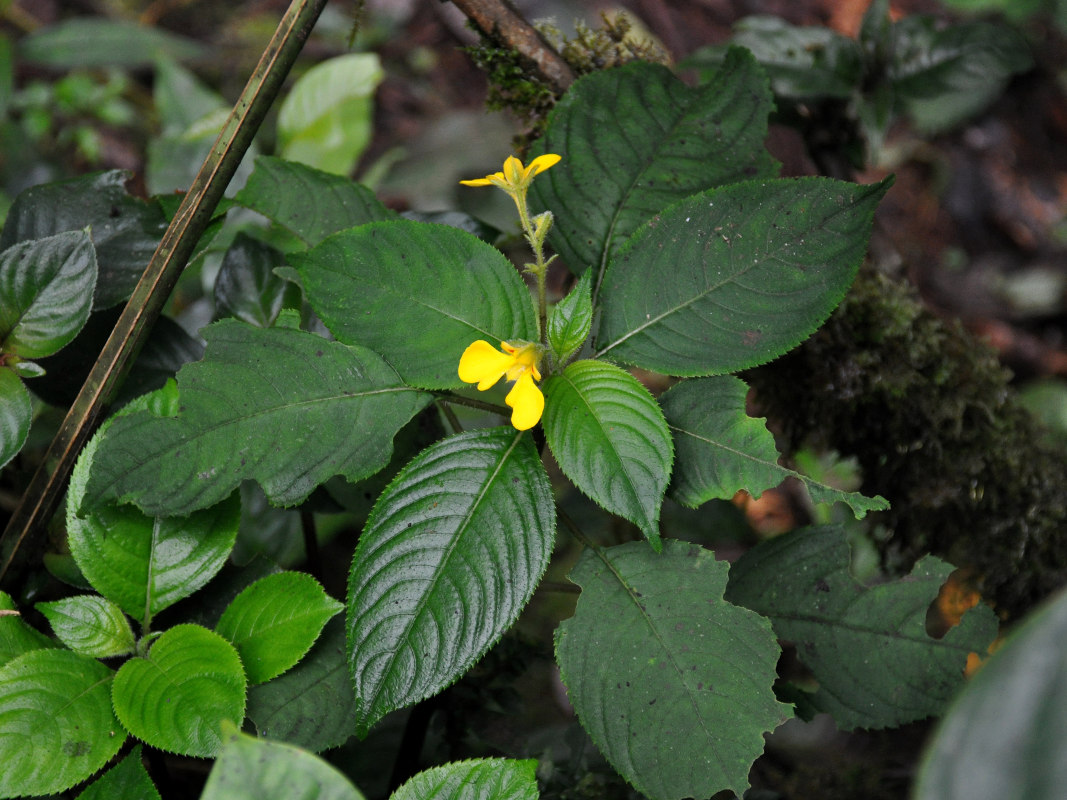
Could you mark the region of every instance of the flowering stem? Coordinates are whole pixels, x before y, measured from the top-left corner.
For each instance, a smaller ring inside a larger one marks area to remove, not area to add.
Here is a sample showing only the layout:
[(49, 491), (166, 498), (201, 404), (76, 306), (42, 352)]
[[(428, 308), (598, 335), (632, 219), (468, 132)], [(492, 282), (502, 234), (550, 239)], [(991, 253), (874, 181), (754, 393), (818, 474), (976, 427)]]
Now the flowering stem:
[(546, 290), (548, 262), (544, 259), (543, 247), (547, 226), (539, 231), (531, 221), (526, 200), (526, 194), (523, 190), (513, 195), (518, 211), (522, 228), (535, 257), (535, 263), (526, 265), (526, 269), (535, 276), (538, 301), (538, 325), (539, 339), (543, 345), (547, 346), (547, 309)]

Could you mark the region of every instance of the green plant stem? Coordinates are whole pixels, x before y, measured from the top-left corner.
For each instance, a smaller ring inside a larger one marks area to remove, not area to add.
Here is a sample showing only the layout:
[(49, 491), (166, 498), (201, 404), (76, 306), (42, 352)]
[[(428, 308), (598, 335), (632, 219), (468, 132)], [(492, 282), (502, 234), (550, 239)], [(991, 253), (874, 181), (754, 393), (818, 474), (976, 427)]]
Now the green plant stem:
[(300, 508), (300, 515), (301, 529), (305, 551), (307, 572), (322, 583), (323, 573), (317, 534), (317, 527), (313, 512), (306, 508)]
[(582, 546), (595, 550), (599, 552), (599, 547), (589, 539), (574, 521), (562, 508), (557, 505), (557, 515), (560, 520), (568, 530)]
[(8, 580), (17, 556), (25, 560), (27, 545), (36, 545), (61, 498), (75, 460), (99, 420), (154, 323), (241, 160), (273, 102), (327, 0), (293, 0), (160, 243), (88, 377), (0, 538), (0, 586)]
[(507, 407), (455, 394), (448, 394), (439, 398), (446, 403), (451, 403), (465, 406), (497, 414), (503, 416), (510, 416), (511, 410)]
[(459, 420), (451, 406), (448, 402), (438, 398), (436, 404), (438, 408), (447, 420), (450, 426), (455, 434), (461, 433), (463, 429)]

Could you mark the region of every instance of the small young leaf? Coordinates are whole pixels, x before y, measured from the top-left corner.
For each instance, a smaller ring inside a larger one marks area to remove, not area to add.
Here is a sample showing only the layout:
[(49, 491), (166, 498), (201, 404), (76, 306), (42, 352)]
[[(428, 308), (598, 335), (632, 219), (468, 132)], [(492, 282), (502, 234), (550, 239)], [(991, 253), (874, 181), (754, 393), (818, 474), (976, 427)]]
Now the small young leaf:
[(663, 496), (670, 478), (673, 450), (670, 434), (659, 407), (649, 393), (630, 375), (612, 364), (589, 360), (572, 363), (560, 374), (552, 377), (544, 383), (546, 403), (543, 421), (547, 441), (561, 469), (580, 490), (607, 510), (634, 522), (657, 549), (659, 544), (658, 522)]
[(537, 760), (515, 760), (500, 758), (488, 758), (449, 763), (428, 769), (415, 775), (392, 794), (389, 800), (539, 800), (536, 772)]
[(572, 704), (597, 747), (633, 786), (653, 800), (678, 800), (689, 797), (704, 798), (728, 788), (741, 795), (746, 791), (750, 766), (763, 750), (763, 735), (786, 720), (789, 708), (776, 701), (772, 689), (780, 650), (767, 620), (722, 600), (729, 567), (696, 545), (667, 540), (660, 555), (638, 541), (600, 551), (585, 550), (570, 577), (583, 588), (573, 617), (561, 623), (556, 635), (557, 660)]
[(536, 340), (537, 323), (528, 288), (511, 263), (497, 249), (460, 230), (443, 225), (397, 220), (366, 225), (334, 235), (308, 252), (289, 257), (299, 272), (310, 304), (339, 341), (366, 346), (381, 354), (411, 385), (429, 389), (454, 388), (463, 385), (456, 373), (460, 357), (469, 344), (481, 338), (493, 345), (513, 339)]
[(71, 342), (84, 325), (91, 310), (93, 288), (97, 280), (97, 263), (91, 239), (85, 231), (75, 231), (13, 245), (0, 253), (0, 351), (24, 358), (39, 358), (53, 354)]
[(676, 458), (669, 495), (682, 504), (694, 509), (712, 499), (729, 499), (742, 489), (757, 497), (765, 490), (779, 485), (787, 476), (802, 481), (815, 502), (845, 502), (859, 519), (869, 511), (886, 509), (889, 504), (882, 498), (869, 498), (857, 493), (838, 490), (778, 465), (778, 454), (773, 437), (761, 419), (748, 417), (745, 411), (746, 385), (733, 375), (684, 380), (660, 396), (660, 404), (674, 438)]
[(57, 647), (55, 642), (26, 623), (17, 612), (17, 609), (10, 595), (0, 591), (0, 668), (17, 657), (32, 650)]
[(274, 268), (283, 265), (285, 260), (280, 251), (240, 231), (225, 254), (214, 285), (214, 294), (217, 317), (232, 316), (257, 327), (270, 327), (281, 310), (291, 284), (273, 272)]
[(0, 668), (0, 749), (3, 753), (3, 767), (0, 771), (0, 798), (58, 793), (89, 777), (107, 763), (120, 750), (127, 734), (113, 714), (109, 690), (114, 673), (97, 660), (67, 650), (39, 649), (24, 653)]
[(554, 307), (549, 315), (547, 325), (547, 338), (557, 364), (564, 365), (582, 347), (590, 333), (593, 316), (593, 309), (591, 299), (591, 281), (592, 273), (587, 271), (581, 277), (568, 294)]
[(354, 721), (356, 710), (355, 697), (345, 654), (345, 628), (343, 620), (338, 617), (327, 623), (319, 639), (304, 658), (292, 669), (275, 679), (249, 688), (247, 714), (261, 736), (290, 743), (317, 752), (341, 745), (355, 733)]
[(868, 587), (859, 584), (849, 573), (849, 549), (843, 531), (833, 526), (804, 528), (769, 540), (752, 549), (732, 566), (727, 599), (769, 617), (778, 636), (796, 644), (798, 655), (819, 682), (819, 690), (810, 698), (818, 709), (831, 713), (841, 729), (891, 727), (940, 713), (961, 683), (968, 653), (985, 651), (997, 631), (996, 617), (988, 607), (980, 606), (967, 612), (960, 623), (938, 640), (926, 634), (926, 613), (953, 567), (931, 556), (922, 559), (904, 579)]
[(128, 654), (134, 650), (135, 638), (127, 617), (117, 605), (97, 595), (83, 595), (46, 603), (39, 603), (35, 606), (48, 620), (60, 641), (75, 652), (96, 658), (105, 658)]
[(198, 625), (184, 624), (170, 629), (156, 639), (145, 657), (132, 658), (123, 665), (114, 677), (112, 696), (116, 716), (131, 733), (154, 747), (184, 755), (203, 757), (215, 757), (222, 743), (221, 726), (225, 720), (239, 725), (244, 717), (246, 682), (240, 659), (232, 645), (220, 636)]
[(123, 760), (102, 775), (77, 796), (76, 800), (160, 800), (160, 795), (148, 774), (142, 762), (141, 745), (137, 744)]
[(264, 577), (241, 592), (225, 610), (215, 630), (237, 648), (250, 683), (262, 683), (278, 676), (296, 664), (309, 650), (328, 619), (343, 609), (343, 605), (329, 597), (314, 578), (304, 573), (282, 572)]
[(593, 296), (597, 297), (603, 270), (624, 241), (644, 222), (672, 203), (701, 190), (748, 178), (776, 175), (778, 166), (763, 148), (772, 100), (765, 75), (749, 52), (736, 48), (731, 50), (719, 74), (705, 85), (692, 90), (663, 66), (638, 62), (588, 75), (577, 81), (554, 108), (545, 133), (532, 154), (565, 153), (564, 161), (534, 181), (530, 194), (536, 209), (551, 209), (557, 217), (548, 241), (576, 275), (594, 267)]
[(132, 501), (149, 514), (186, 514), (219, 502), (248, 478), (257, 480), (275, 505), (292, 505), (303, 501), (317, 485), (338, 473), (353, 481), (373, 473), (388, 462), (394, 435), (431, 397), (404, 385), (395, 371), (376, 354), (361, 347), (349, 347), (299, 330), (257, 328), (226, 319), (201, 331), (209, 345), (204, 360), (184, 367), (177, 377), (183, 408), (176, 418), (159, 418), (144, 411), (115, 419), (99, 445), (82, 501), (83, 512), (109, 500)]
[(1061, 593), (1025, 619), (964, 687), (941, 721), (923, 757), (914, 800), (1002, 800), (1009, 797), (1030, 800), (1055, 800), (1063, 794), (1065, 771), (1062, 742), (1067, 741), (1067, 663), (1064, 659), (1064, 643), (1067, 639), (1067, 594)]
[(237, 203), (260, 213), (287, 229), (310, 246), (317, 245), (328, 236), (342, 230), (371, 222), (393, 219), (397, 215), (381, 203), (369, 189), (347, 178), (321, 171), (305, 165), (269, 156), (261, 156), (255, 160), (255, 168), (246, 185), (235, 197)]
[(509, 428), (493, 428), (455, 435), (426, 448), (401, 471), (378, 500), (360, 538), (351, 569), (346, 621), (350, 667), (357, 696), (356, 733), (362, 737), (383, 714), (429, 697), (457, 679), (504, 633), (527, 603), (547, 564), (554, 543), (555, 513), (548, 476), (529, 436)]
[(209, 776), (199, 800), (292, 800), (307, 798), (317, 800), (364, 800), (364, 796), (351, 784), (345, 776), (323, 760), (297, 747), (256, 738), (233, 730), (227, 737)]
[(92, 304), (93, 310), (111, 307), (128, 298), (165, 231), (167, 222), (158, 203), (146, 202), (127, 193), (124, 186), (131, 173), (114, 170), (32, 187), (18, 195), (9, 212), (0, 239), (0, 251), (18, 243), (40, 239), (64, 232), (89, 230), (99, 271)]
[(608, 270), (603, 291), (603, 314), (596, 340), (598, 353), (668, 375), (693, 376), (729, 373), (769, 361), (800, 343), (826, 319), (850, 286), (866, 250), (875, 208), (892, 181), (864, 186), (819, 177), (736, 184), (696, 195), (674, 205), (633, 235)]
[(21, 450), (27, 439), (32, 421), (32, 405), (30, 396), (21, 379), (12, 369), (0, 366), (0, 467), (4, 466)]

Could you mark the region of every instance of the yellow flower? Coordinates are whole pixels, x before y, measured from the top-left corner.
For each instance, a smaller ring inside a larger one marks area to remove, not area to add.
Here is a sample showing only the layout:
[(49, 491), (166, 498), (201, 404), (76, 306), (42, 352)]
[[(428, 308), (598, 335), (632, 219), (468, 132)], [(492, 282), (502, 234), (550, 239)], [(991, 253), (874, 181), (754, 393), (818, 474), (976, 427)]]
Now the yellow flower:
[(460, 181), (461, 184), (469, 186), (485, 186), (494, 185), (513, 195), (524, 195), (534, 176), (546, 170), (560, 161), (561, 157), (555, 154), (545, 154), (535, 158), (528, 166), (524, 166), (521, 160), (514, 156), (510, 156), (505, 160), (502, 171), (489, 175), (484, 178)]
[(543, 412), (545, 400), (535, 381), (542, 379), (538, 367), (541, 355), (541, 347), (534, 343), (518, 343), (514, 345), (504, 342), (500, 343), (502, 353), (484, 340), (477, 340), (464, 351), (459, 363), (458, 373), (461, 380), (468, 383), (477, 383), (480, 391), (488, 390), (502, 377), (515, 384), (504, 400), (513, 410), (511, 421), (517, 430), (527, 430), (537, 424)]

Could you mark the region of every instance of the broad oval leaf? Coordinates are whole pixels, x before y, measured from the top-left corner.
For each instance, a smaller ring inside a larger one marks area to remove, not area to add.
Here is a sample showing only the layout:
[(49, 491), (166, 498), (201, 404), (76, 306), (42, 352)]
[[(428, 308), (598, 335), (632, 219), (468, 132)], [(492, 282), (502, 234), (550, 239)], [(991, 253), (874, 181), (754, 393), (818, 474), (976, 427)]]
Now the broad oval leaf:
[(660, 396), (660, 403), (674, 439), (676, 457), (669, 495), (682, 504), (693, 509), (712, 499), (729, 499), (742, 489), (757, 497), (765, 490), (777, 486), (787, 477), (794, 477), (803, 483), (815, 502), (845, 502), (860, 519), (870, 510), (883, 510), (889, 505), (882, 497), (869, 498), (857, 493), (838, 490), (779, 465), (777, 447), (762, 418), (750, 418), (744, 410), (748, 387), (735, 376), (716, 376), (682, 381)]
[(659, 407), (649, 393), (632, 376), (612, 364), (587, 360), (572, 363), (562, 373), (547, 380), (544, 386), (546, 401), (543, 423), (548, 444), (561, 469), (580, 490), (607, 510), (634, 522), (654, 546), (659, 547), (658, 525), (661, 503), (670, 477), (673, 454), (671, 437)]
[(490, 758), (454, 762), (431, 768), (417, 774), (399, 787), (391, 796), (390, 800), (537, 800), (539, 796), (536, 773), (537, 761), (532, 759), (526, 760), (516, 760), (500, 758)]
[(723, 600), (728, 566), (698, 546), (668, 539), (659, 555), (641, 541), (582, 554), (570, 577), (583, 588), (573, 617), (561, 623), (556, 635), (557, 660), (572, 703), (591, 738), (620, 774), (652, 800), (706, 797), (729, 788), (741, 797), (747, 787), (750, 766), (763, 750), (763, 736), (790, 716), (771, 691), (780, 650), (768, 620)]
[(312, 754), (293, 746), (257, 738), (231, 730), (208, 778), (199, 800), (294, 800), (298, 799), (331, 800), (364, 800), (364, 796), (334, 767)]
[(262, 683), (276, 677), (292, 667), (306, 654), (321, 632), (327, 620), (343, 609), (343, 605), (327, 595), (320, 584), (309, 574), (295, 572), (281, 572), (264, 577), (242, 591), (224, 611), (215, 630), (237, 648), (250, 683)]
[(10, 368), (0, 366), (0, 467), (6, 465), (23, 447), (28, 436), (32, 421), (32, 405), (29, 393), (20, 377)]
[(594, 267), (593, 297), (597, 298), (604, 269), (626, 239), (642, 224), (670, 204), (696, 192), (735, 181), (777, 174), (777, 164), (762, 147), (773, 102), (766, 77), (749, 52), (734, 48), (717, 76), (704, 86), (691, 89), (664, 67), (640, 61), (583, 77), (561, 98), (534, 153), (562, 153), (565, 161), (537, 178), (530, 190), (534, 207), (551, 209), (557, 218), (548, 239), (575, 274)]
[(956, 698), (939, 725), (923, 757), (914, 800), (1001, 800), (1005, 798), (1025, 798), (1029, 800), (1054, 800), (1063, 794), (1067, 771), (1062, 749), (1067, 738), (1067, 663), (1064, 658), (1064, 643), (1067, 639), (1067, 594), (1061, 593), (1032, 614), (982, 666)]
[(850, 575), (849, 550), (844, 532), (833, 525), (801, 529), (759, 544), (732, 566), (726, 598), (768, 617), (779, 637), (795, 643), (799, 657), (819, 681), (819, 690), (810, 698), (817, 709), (831, 713), (839, 727), (876, 729), (895, 726), (940, 713), (961, 684), (968, 653), (984, 652), (998, 631), (993, 610), (981, 605), (965, 613), (961, 622), (937, 640), (926, 632), (927, 611), (953, 568), (931, 555), (921, 560), (904, 579), (864, 587)]
[(120, 668), (114, 679), (112, 697), (116, 716), (130, 732), (151, 746), (183, 755), (213, 758), (222, 745), (222, 725), (226, 720), (236, 725), (243, 721), (246, 696), (246, 682), (240, 659), (232, 645), (216, 633), (197, 625), (183, 624), (167, 630), (154, 641), (145, 657), (132, 658)]
[(695, 195), (670, 207), (635, 234), (611, 264), (604, 281), (602, 318), (596, 341), (597, 353), (669, 375), (692, 376), (728, 373), (763, 363), (793, 348), (818, 328), (840, 301), (853, 280), (866, 251), (874, 210), (891, 181), (863, 186), (819, 177), (736, 184)]
[(156, 59), (164, 55), (177, 59), (190, 59), (202, 56), (206, 49), (196, 40), (171, 33), (161, 28), (128, 21), (98, 17), (78, 17), (38, 29), (20, 41), (20, 56), (30, 62), (65, 71), (77, 68), (118, 66), (150, 68)]
[(4, 592), (0, 592), (0, 667), (27, 652), (38, 649), (53, 648), (59, 646), (53, 640), (26, 623), (21, 617), (11, 596)]
[(255, 167), (246, 185), (235, 197), (237, 203), (260, 213), (292, 232), (309, 246), (316, 245), (328, 236), (342, 230), (371, 222), (393, 219), (397, 215), (381, 203), (369, 189), (349, 179), (298, 163), (270, 156), (259, 156), (255, 162)]
[(275, 505), (299, 504), (317, 485), (338, 473), (353, 481), (377, 471), (389, 461), (393, 436), (431, 397), (404, 385), (397, 374), (374, 353), (361, 347), (350, 347), (295, 329), (260, 329), (226, 319), (202, 330), (208, 346), (204, 360), (184, 367), (177, 376), (183, 410), (175, 417), (161, 418), (144, 411), (115, 419), (100, 443), (85, 490), (84, 511), (109, 500), (135, 503), (147, 513), (161, 515), (186, 514), (219, 502), (248, 478), (257, 480)]
[(76, 800), (160, 800), (159, 794), (142, 762), (142, 748), (138, 743), (123, 760), (104, 773), (77, 796)]
[(39, 603), (35, 606), (48, 620), (58, 639), (73, 651), (96, 658), (106, 658), (128, 654), (134, 650), (135, 639), (127, 617), (117, 605), (98, 595), (82, 595), (46, 603)]
[(73, 231), (13, 245), (0, 253), (0, 351), (24, 358), (40, 358), (53, 354), (71, 342), (87, 321), (92, 305), (92, 292), (97, 280), (97, 262), (92, 242), (86, 231)]
[(362, 736), (386, 713), (428, 697), (451, 683), (480, 658), (514, 621), (535, 589), (551, 555), (555, 529), (555, 511), (548, 477), (530, 437), (511, 428), (493, 428), (451, 436), (423, 450), (399, 474), (380, 497), (359, 540), (350, 575), (346, 622), (350, 667), (357, 695), (356, 733)]
[(366, 225), (336, 234), (306, 253), (294, 254), (289, 258), (300, 274), (310, 304), (339, 341), (367, 346), (381, 354), (410, 384), (432, 390), (463, 386), (457, 373), (460, 356), (473, 341), (484, 338), (494, 345), (511, 339), (536, 340), (537, 323), (530, 292), (512, 264), (499, 251), (462, 230), (438, 224), (397, 220)]
[(112, 711), (110, 688), (114, 673), (95, 659), (66, 650), (41, 649), (28, 652), (0, 667), (0, 750), (3, 754), (3, 767), (0, 771), (0, 798), (58, 793), (89, 777), (107, 763), (120, 749), (127, 735)]

